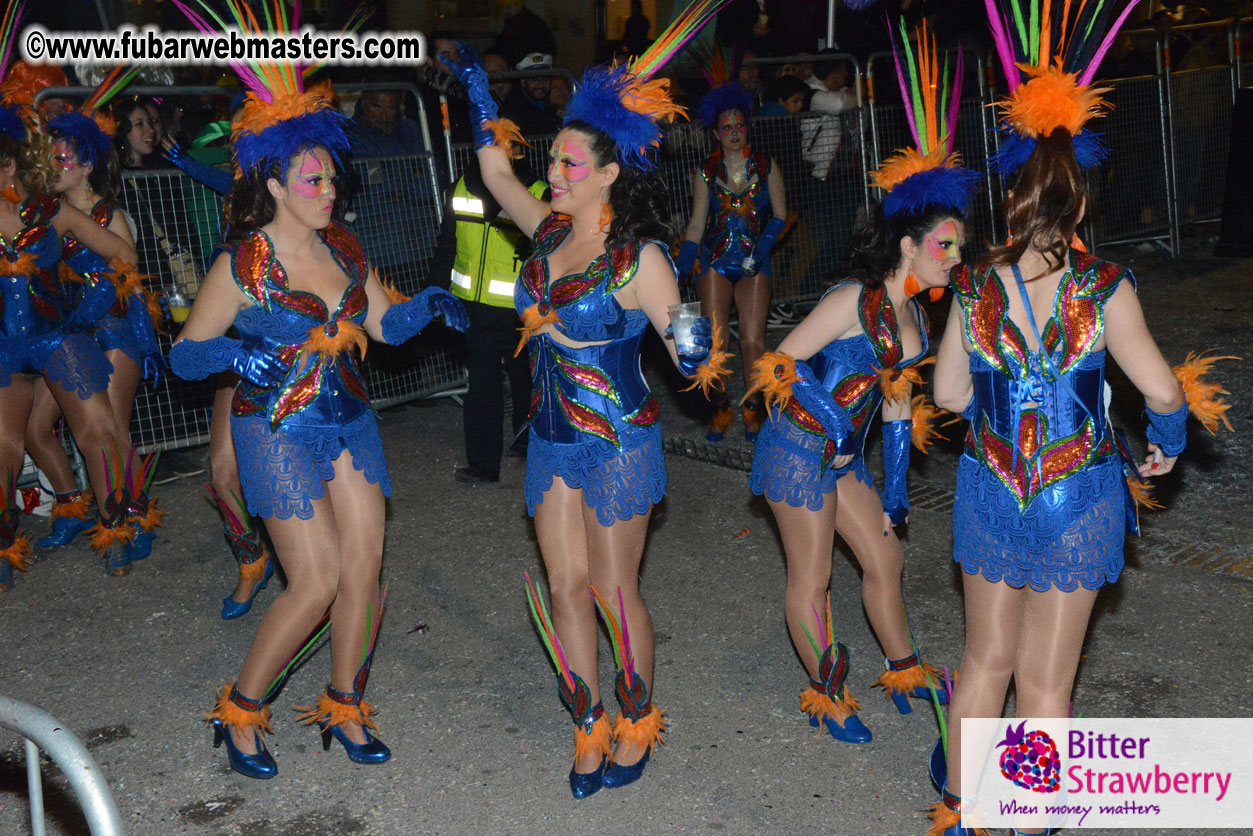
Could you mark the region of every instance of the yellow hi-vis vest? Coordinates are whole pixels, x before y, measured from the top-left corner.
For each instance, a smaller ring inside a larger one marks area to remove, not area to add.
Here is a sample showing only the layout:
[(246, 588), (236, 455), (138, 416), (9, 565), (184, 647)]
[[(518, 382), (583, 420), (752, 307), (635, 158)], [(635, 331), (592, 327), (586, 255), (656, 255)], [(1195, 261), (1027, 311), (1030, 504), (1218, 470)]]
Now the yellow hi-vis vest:
[[(497, 307), (512, 308), (514, 304), (514, 284), (521, 265), (516, 248), (523, 235), (513, 221), (502, 215), (490, 222), (485, 220), (483, 201), (469, 192), (463, 175), (457, 182), (452, 197), (456, 240), (456, 251), (451, 274), (450, 291), (459, 298)], [(528, 189), (539, 198), (547, 187), (543, 181), (538, 181)]]

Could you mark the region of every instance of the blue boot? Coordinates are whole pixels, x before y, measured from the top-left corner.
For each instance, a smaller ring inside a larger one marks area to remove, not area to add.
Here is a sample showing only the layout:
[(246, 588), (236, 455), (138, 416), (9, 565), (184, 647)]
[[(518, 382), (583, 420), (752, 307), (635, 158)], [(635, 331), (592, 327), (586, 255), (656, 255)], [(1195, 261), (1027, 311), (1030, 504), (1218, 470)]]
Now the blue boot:
[(95, 524), (96, 509), (90, 498), (81, 491), (75, 491), (63, 494), (55, 494), (51, 523), (51, 533), (37, 541), (36, 545), (41, 549), (52, 550), (65, 546), (74, 540), (78, 535), (90, 530)]
[[(127, 555), (131, 561), (141, 561), (150, 555), (155, 535), (155, 528), (159, 526), (164, 513), (156, 507), (157, 501), (155, 497), (149, 497), (145, 489), (136, 486), (134, 495), (129, 502), (127, 521), (136, 532)], [(154, 458), (150, 455), (146, 462), (151, 462)]]
[(852, 696), (845, 682), (849, 667), (849, 652), (841, 642), (833, 642), (825, 647), (819, 659), (819, 673), (821, 680), (810, 680), (810, 687), (800, 694), (800, 709), (808, 714), (810, 725), (817, 728), (820, 722), (834, 739), (855, 744), (871, 742), (872, 733), (856, 715), (860, 705)]

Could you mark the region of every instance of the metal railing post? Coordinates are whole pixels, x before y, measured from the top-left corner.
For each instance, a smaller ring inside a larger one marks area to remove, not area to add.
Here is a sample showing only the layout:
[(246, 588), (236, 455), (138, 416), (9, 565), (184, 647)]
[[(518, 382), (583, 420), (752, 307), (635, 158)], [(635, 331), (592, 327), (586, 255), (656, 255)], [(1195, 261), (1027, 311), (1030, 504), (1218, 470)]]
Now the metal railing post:
[(1174, 256), (1180, 252), (1180, 217), (1179, 196), (1176, 179), (1176, 153), (1173, 129), (1173, 106), (1171, 84), (1171, 61), (1168, 33), (1157, 37), (1155, 52), (1157, 60), (1160, 119), (1164, 158), (1164, 174), (1167, 186), (1167, 212), (1169, 252)]
[(26, 737), (27, 771), (35, 776), (32, 786), (40, 788), (38, 802), (32, 792), (31, 808), (33, 818), (38, 805), (40, 822), (39, 829), (32, 831), (38, 836), (42, 833), (42, 801), (38, 749), (44, 750), (64, 773), (80, 803), (92, 836), (124, 836), (125, 832), (115, 802), (103, 773), (82, 742), (50, 714), (37, 707), (0, 695), (0, 726)]

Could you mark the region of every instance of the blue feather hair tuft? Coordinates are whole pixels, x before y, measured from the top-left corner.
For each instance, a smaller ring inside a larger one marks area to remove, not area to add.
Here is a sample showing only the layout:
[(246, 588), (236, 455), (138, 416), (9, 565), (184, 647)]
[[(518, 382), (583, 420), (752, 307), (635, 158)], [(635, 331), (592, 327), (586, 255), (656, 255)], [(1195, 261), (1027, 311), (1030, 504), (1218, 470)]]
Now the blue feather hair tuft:
[(111, 145), (111, 138), (103, 132), (92, 118), (77, 111), (72, 111), (56, 116), (49, 124), (49, 130), (54, 139), (64, 139), (69, 143), (83, 162), (97, 167), (101, 160), (107, 158)]
[(746, 121), (750, 118), (752, 100), (750, 94), (734, 81), (720, 84), (712, 88), (699, 102), (697, 108), (697, 115), (701, 124), (708, 129), (715, 129), (720, 115), (727, 110), (740, 110)]
[(17, 105), (0, 104), (0, 133), (6, 134), (20, 142), (25, 142), (27, 137), (27, 128), (21, 114), (21, 108)]
[(243, 133), (233, 141), (233, 150), (236, 163), (245, 174), (266, 167), (272, 160), (280, 163), (280, 176), (285, 177), (292, 157), (301, 152), (317, 146), (325, 147), (340, 168), (340, 157), (350, 146), (346, 130), (348, 119), (331, 107), (283, 120), (258, 133)]
[(931, 207), (942, 207), (966, 214), (969, 207), (970, 196), (982, 175), (978, 172), (962, 167), (938, 166), (915, 174), (899, 182), (883, 199), (884, 216), (891, 217), (901, 213), (919, 213)]
[(585, 122), (609, 135), (617, 145), (617, 156), (620, 163), (648, 171), (655, 169), (654, 151), (661, 145), (662, 129), (650, 116), (629, 110), (622, 103), (623, 92), (638, 80), (625, 65), (610, 67), (600, 65), (587, 68), (578, 88), (569, 101), (563, 125), (575, 121)]
[[(996, 129), (1001, 135), (999, 148), (989, 161), (989, 168), (1008, 178), (1021, 167), (1035, 150), (1037, 143), (1036, 138), (1020, 134), (1004, 126)], [(1086, 170), (1099, 166), (1108, 158), (1108, 151), (1099, 132), (1083, 130), (1072, 137), (1075, 156), (1081, 169)]]

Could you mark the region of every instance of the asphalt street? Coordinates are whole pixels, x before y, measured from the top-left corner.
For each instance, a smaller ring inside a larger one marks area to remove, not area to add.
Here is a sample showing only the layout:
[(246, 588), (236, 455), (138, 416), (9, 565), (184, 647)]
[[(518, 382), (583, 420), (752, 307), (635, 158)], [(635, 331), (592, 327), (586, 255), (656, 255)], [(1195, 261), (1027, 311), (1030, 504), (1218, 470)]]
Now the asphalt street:
[[(280, 587), (262, 591), (252, 614), (228, 623), (217, 614), (236, 572), (199, 475), (174, 475), (203, 466), (204, 450), (181, 451), (167, 461), (159, 497), (168, 515), (150, 557), (125, 578), (109, 578), (83, 539), (33, 565), (0, 600), (0, 693), (43, 707), (85, 740), (106, 775), (131, 836), (331, 836), (335, 834), (848, 834), (920, 836), (926, 825), (918, 810), (937, 798), (926, 777), (925, 759), (938, 733), (935, 715), (923, 702), (904, 717), (870, 684), (882, 669), (882, 657), (861, 610), (855, 565), (837, 549), (832, 588), (836, 632), (852, 651), (851, 685), (875, 740), (856, 747), (813, 732), (796, 700), (806, 681), (783, 622), (784, 567), (778, 535), (766, 505), (747, 491), (743, 467), (752, 457), (738, 424), (718, 448), (703, 443), (702, 404), (677, 392), (678, 378), (658, 366), (650, 372), (668, 441), (669, 496), (654, 514), (641, 583), (657, 629), (656, 701), (669, 713), (670, 731), (639, 784), (574, 802), (565, 783), (571, 755), (570, 721), (557, 699), (555, 677), (526, 612), (522, 572), (542, 578), (541, 561), (522, 497), (523, 464), (507, 459), (500, 484), (471, 486), (453, 480), (461, 458), (461, 410), (450, 398), (384, 412), (381, 423), (395, 490), (389, 505), (384, 575), (389, 597), (367, 697), (394, 759), (383, 766), (355, 766), (338, 746), (323, 753), (316, 730), (297, 724), (293, 706), (312, 704), (329, 676), (328, 647), (294, 674), (273, 705), (278, 778), (264, 783), (233, 774), (202, 719), (217, 686), (236, 675), (259, 618)], [(1185, 460), (1158, 488), (1166, 510), (1148, 514), (1121, 581), (1101, 592), (1078, 674), (1074, 708), (1087, 717), (1253, 717), (1253, 562), (1250, 494), (1253, 417), (1252, 261), (1211, 259), (1199, 249), (1175, 260), (1128, 250), (1108, 254), (1135, 267), (1149, 322), (1169, 360), (1206, 348), (1251, 359), (1221, 364), (1236, 432), (1209, 438), (1194, 421)], [(952, 666), (961, 659), (963, 619), (958, 573), (951, 559), (951, 496), (958, 445), (955, 440), (916, 460), (911, 474), (914, 508), (906, 537), (906, 595), (914, 631), (928, 659)], [(29, 833), (22, 740), (6, 731), (0, 734), (0, 835)], [(49, 836), (88, 833), (75, 801), (55, 767), (44, 764)], [(1142, 403), (1115, 374), (1116, 415), (1143, 446)], [(606, 640), (601, 679), (613, 675)], [(32, 519), (29, 531), (41, 537), (45, 522)]]

